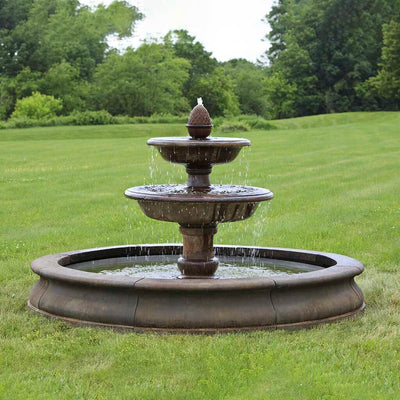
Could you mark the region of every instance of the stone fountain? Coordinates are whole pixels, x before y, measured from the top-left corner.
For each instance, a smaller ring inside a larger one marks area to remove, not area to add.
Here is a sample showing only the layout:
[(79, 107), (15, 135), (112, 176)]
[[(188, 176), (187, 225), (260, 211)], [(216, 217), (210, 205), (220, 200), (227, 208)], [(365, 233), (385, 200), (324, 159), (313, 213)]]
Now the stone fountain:
[[(144, 214), (153, 219), (178, 223), (183, 237), (183, 245), (131, 245), (74, 251), (41, 257), (32, 263), (32, 270), (40, 276), (40, 280), (32, 289), (28, 305), (33, 311), (81, 325), (100, 326), (141, 331), (194, 332), (210, 332), (281, 328), (294, 329), (354, 316), (364, 309), (363, 295), (353, 278), (364, 270), (362, 264), (351, 258), (337, 254), (291, 249), (258, 247), (214, 246), (213, 239), (219, 224), (243, 220), (252, 216), (261, 202), (271, 200), (274, 196), (269, 190), (250, 186), (212, 185), (209, 179), (213, 166), (232, 162), (243, 147), (251, 145), (247, 139), (211, 137), (212, 124), (210, 116), (200, 99), (198, 104), (192, 111), (187, 125), (189, 136), (155, 138), (148, 140), (148, 144), (155, 147), (165, 160), (185, 166), (188, 177), (187, 184), (139, 186), (127, 189), (124, 196), (137, 200)], [(171, 267), (167, 276), (156, 273), (166, 265)], [(143, 266), (150, 264), (155, 268), (149, 274)], [(176, 266), (181, 273), (174, 273)]]

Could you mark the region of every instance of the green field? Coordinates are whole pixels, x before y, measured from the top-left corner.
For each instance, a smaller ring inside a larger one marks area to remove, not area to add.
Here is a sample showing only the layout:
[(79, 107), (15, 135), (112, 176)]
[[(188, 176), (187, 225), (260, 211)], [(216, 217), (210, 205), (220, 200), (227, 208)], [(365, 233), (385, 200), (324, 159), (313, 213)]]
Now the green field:
[(342, 253), (363, 261), (367, 271), (357, 280), (365, 295), (367, 306), (365, 314), (358, 319), (296, 332), (279, 331), (207, 336), (136, 334), (84, 328), (74, 328), (64, 323), (46, 319), (27, 310), (26, 304), (30, 289), (38, 278), (29, 269), (30, 261), (42, 255), (70, 250), (112, 245), (180, 241), (177, 225), (149, 220), (143, 216), (136, 203), (123, 197), (124, 188), (145, 183), (185, 182), (184, 167), (164, 163), (146, 144), (146, 139), (153, 136), (185, 134), (185, 127), (178, 125), (136, 125), (41, 128), (0, 131), (0, 399), (283, 399), (400, 399), (400, 113), (352, 113), (274, 121), (277, 130), (243, 132), (253, 143), (233, 164), (215, 167), (211, 178), (214, 183), (233, 183), (267, 187), (275, 193), (275, 199), (248, 221), (220, 226), (216, 243), (286, 247)]

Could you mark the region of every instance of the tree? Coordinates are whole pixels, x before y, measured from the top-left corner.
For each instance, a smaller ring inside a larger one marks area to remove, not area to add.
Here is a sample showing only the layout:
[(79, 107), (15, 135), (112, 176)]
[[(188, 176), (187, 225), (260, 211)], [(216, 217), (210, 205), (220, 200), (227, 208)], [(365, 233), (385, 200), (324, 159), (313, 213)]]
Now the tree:
[(61, 62), (60, 64), (56, 64), (49, 69), (43, 76), (39, 83), (39, 88), (42, 93), (52, 95), (62, 100), (63, 106), (63, 113), (67, 114), (75, 110), (83, 110), (86, 106), (86, 100), (88, 96), (89, 84), (80, 78), (78, 68), (66, 62)]
[(392, 20), (389, 24), (384, 25), (383, 30), (384, 37), (383, 41), (384, 45), (382, 51), (382, 61), (380, 64), (380, 69), (376, 77), (371, 78), (369, 82), (373, 89), (377, 91), (378, 95), (388, 102), (391, 106), (393, 108), (399, 109), (400, 105), (400, 22)]
[(16, 61), (13, 57), (18, 49), (17, 45), (14, 40), (13, 35), (15, 28), (21, 23), (27, 20), (30, 10), (32, 6), (33, 0), (1, 0), (0, 3), (0, 75), (14, 75), (18, 73), (18, 67)]
[(35, 0), (32, 5), (27, 19), (20, 22), (10, 33), (15, 50), (10, 52), (7, 64), (13, 64), (20, 68), (29, 66), (33, 71), (45, 72), (54, 65), (66, 61), (78, 69), (82, 78), (86, 79), (90, 78), (95, 66), (103, 60), (107, 47), (106, 38), (109, 34), (116, 33), (122, 36), (129, 36), (132, 32), (135, 22), (142, 17), (135, 7), (129, 5), (125, 2), (114, 1), (109, 7), (100, 6), (94, 11), (87, 7), (81, 7), (78, 0)]
[(16, 77), (12, 78), (4, 75), (0, 77), (0, 119), (6, 119), (12, 112), (15, 106), (16, 100), (19, 99), (30, 96), (34, 92), (40, 90), (40, 83), (43, 75), (39, 72), (34, 72), (28, 67), (20, 71)]
[(296, 85), (297, 93), (294, 105), (296, 115), (302, 115), (329, 112), (357, 110), (362, 107), (363, 101), (357, 90), (360, 84), (376, 74), (382, 43), (382, 25), (398, 7), (398, 0), (280, 0), (267, 17), (272, 29), (268, 35), (271, 45), (268, 53), (271, 64), (272, 73), (280, 73), (292, 84)]
[(194, 36), (189, 35), (188, 31), (184, 30), (176, 30), (168, 32), (164, 39), (164, 44), (168, 47), (172, 48), (176, 56), (187, 60), (191, 63), (190, 78), (200, 75), (211, 73), (218, 65), (218, 63), (216, 59), (212, 57), (212, 53), (206, 51), (204, 47), (200, 42), (196, 41)]
[(237, 98), (233, 90), (234, 86), (232, 81), (219, 64), (216, 59), (212, 57), (212, 53), (206, 51), (203, 45), (199, 42), (185, 30), (175, 30), (169, 32), (164, 38), (164, 45), (172, 50), (177, 57), (184, 58), (190, 63), (189, 76), (183, 88), (183, 92), (191, 107), (195, 106), (197, 97), (203, 97), (208, 110), (211, 115), (215, 116), (227, 114), (237, 114), (239, 111)]
[(263, 82), (263, 89), (268, 99), (267, 109), (268, 117), (272, 119), (289, 118), (296, 115), (295, 102), (297, 95), (297, 87), (295, 84), (291, 84), (284, 76), (282, 72), (278, 72), (265, 78)]
[(261, 83), (266, 75), (265, 69), (250, 62), (244, 59), (233, 59), (223, 64), (224, 69), (233, 82), (234, 88), (234, 92), (238, 99), (241, 113), (246, 114), (254, 114), (262, 116), (266, 116), (267, 106), (267, 99)]
[[(58, 96), (63, 99), (65, 113), (84, 106), (86, 89), (93, 76), (96, 66), (104, 60), (108, 48), (106, 39), (109, 34), (117, 34), (121, 37), (132, 35), (136, 21), (143, 17), (136, 8), (123, 1), (115, 1), (107, 7), (102, 5), (93, 10), (85, 6), (81, 6), (78, 0), (0, 0), (0, 117), (7, 118), (13, 110), (16, 100), (28, 96), (37, 90)], [(31, 87), (26, 79), (29, 74), (32, 79)]]
[[(233, 89), (233, 84), (230, 78), (225, 72), (223, 67), (216, 67), (212, 73), (198, 76), (195, 78), (191, 92), (191, 98), (196, 99), (201, 96), (211, 116), (236, 115), (239, 113), (239, 103)], [(195, 106), (192, 102), (190, 106)]]
[(161, 44), (152, 43), (143, 45), (135, 51), (129, 47), (123, 55), (114, 53), (109, 56), (104, 63), (98, 66), (95, 76), (95, 101), (98, 108), (104, 108), (112, 114), (120, 114), (148, 116), (154, 113), (171, 113), (175, 114), (188, 111), (189, 107), (187, 101), (183, 96), (182, 91), (183, 85), (188, 78), (188, 72), (190, 68), (189, 61), (176, 57), (172, 51)]

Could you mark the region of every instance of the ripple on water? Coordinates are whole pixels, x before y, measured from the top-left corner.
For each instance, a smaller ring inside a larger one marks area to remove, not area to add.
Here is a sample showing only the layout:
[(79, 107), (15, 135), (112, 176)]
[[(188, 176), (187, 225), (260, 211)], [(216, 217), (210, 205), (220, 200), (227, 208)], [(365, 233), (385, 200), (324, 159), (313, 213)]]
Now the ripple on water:
[[(158, 256), (140, 257), (122, 257), (110, 259), (97, 260), (70, 265), (69, 268), (106, 275), (113, 275), (131, 277), (138, 277), (158, 279), (176, 279), (180, 274), (176, 264), (177, 256), (166, 256), (162, 257)], [(322, 268), (308, 264), (278, 260), (273, 259), (220, 257), (220, 263), (216, 275), (222, 279), (269, 277), (285, 276), (304, 273), (314, 271)]]
[[(201, 194), (205, 192), (203, 192), (194, 190), (185, 184), (160, 184), (158, 185), (149, 185), (140, 187), (141, 191), (146, 192), (158, 194), (194, 194), (198, 193)], [(211, 195), (232, 195), (244, 193), (249, 194), (256, 192), (258, 188), (248, 186), (236, 185), (226, 185), (218, 184), (216, 185), (211, 185), (210, 190), (206, 192)]]

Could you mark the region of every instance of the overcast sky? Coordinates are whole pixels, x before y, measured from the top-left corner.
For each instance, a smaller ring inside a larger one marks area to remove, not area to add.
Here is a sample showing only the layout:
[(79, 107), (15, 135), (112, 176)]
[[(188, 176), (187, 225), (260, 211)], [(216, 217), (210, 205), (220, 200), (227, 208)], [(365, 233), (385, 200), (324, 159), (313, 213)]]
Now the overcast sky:
[[(114, 47), (122, 48), (129, 45), (135, 48), (139, 46), (142, 40), (148, 38), (157, 38), (163, 36), (171, 29), (185, 29), (200, 42), (220, 61), (224, 61), (234, 58), (245, 58), (254, 62), (264, 53), (268, 46), (268, 42), (262, 41), (268, 30), (268, 24), (262, 21), (275, 0), (247, 0), (243, 1), (223, 0), (127, 0), (131, 4), (137, 6), (141, 12), (145, 14), (145, 19), (137, 24), (133, 40), (124, 40), (121, 44), (113, 39), (109, 43)], [(102, 3), (106, 5), (112, 2), (112, 0), (80, 0), (81, 4), (86, 4), (92, 6)]]

